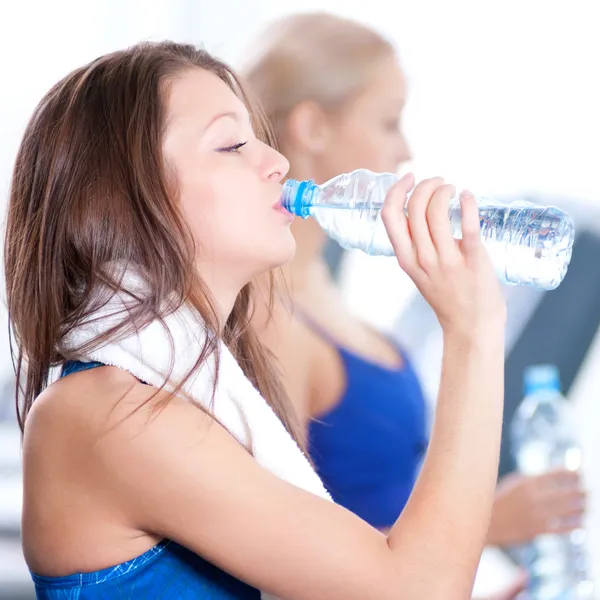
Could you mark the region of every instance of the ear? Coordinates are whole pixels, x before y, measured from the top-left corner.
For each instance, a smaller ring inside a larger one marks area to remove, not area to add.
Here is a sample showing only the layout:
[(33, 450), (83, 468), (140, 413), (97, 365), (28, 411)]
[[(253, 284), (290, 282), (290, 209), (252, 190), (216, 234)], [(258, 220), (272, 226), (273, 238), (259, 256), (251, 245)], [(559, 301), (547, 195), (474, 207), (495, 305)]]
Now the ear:
[(299, 103), (292, 109), (288, 117), (286, 127), (288, 141), (297, 149), (317, 155), (323, 153), (328, 146), (330, 134), (330, 126), (328, 116), (322, 107), (316, 102), (307, 100)]

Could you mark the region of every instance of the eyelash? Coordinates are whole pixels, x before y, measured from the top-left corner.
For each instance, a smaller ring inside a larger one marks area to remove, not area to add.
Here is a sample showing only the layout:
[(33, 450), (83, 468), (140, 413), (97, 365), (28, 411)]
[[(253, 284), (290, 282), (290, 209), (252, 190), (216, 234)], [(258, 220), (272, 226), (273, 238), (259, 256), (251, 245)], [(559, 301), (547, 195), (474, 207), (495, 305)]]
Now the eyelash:
[(241, 148), (247, 144), (247, 140), (246, 142), (242, 142), (228, 147), (220, 148), (219, 151), (220, 152), (238, 153)]

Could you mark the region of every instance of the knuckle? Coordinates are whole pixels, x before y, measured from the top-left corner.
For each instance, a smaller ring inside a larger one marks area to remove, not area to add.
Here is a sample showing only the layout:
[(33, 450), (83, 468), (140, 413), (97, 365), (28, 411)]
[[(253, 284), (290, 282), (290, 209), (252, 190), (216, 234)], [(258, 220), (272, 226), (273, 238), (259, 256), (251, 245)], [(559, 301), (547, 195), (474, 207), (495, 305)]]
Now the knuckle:
[(437, 266), (437, 260), (435, 256), (431, 253), (426, 253), (422, 252), (418, 254), (418, 261), (420, 265), (426, 272), (430, 272), (434, 270)]
[(422, 181), (416, 186), (412, 196), (411, 200), (414, 198), (416, 202), (423, 201), (421, 202), (427, 201), (437, 188), (444, 184), (444, 179), (440, 177), (432, 177), (434, 178), (429, 178)]
[(450, 198), (456, 194), (456, 187), (452, 184), (444, 184), (444, 185), (440, 187), (440, 191), (442, 192)]
[(380, 213), (382, 221), (386, 224), (391, 220), (394, 207), (389, 202), (385, 202), (382, 209)]
[(396, 255), (397, 261), (401, 269), (407, 273), (407, 274), (411, 274), (414, 270), (415, 265), (413, 260), (409, 257), (406, 256), (399, 252)]
[(460, 254), (457, 252), (445, 252), (440, 255), (440, 264), (444, 269), (446, 271), (453, 274), (457, 274), (461, 270), (463, 265)]

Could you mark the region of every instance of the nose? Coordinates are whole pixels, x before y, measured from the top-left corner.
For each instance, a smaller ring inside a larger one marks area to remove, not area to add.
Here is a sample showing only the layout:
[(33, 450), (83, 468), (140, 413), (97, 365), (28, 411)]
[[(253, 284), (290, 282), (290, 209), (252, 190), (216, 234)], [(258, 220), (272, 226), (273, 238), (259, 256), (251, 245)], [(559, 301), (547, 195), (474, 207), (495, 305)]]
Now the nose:
[(397, 153), (398, 164), (400, 165), (411, 160), (412, 160), (413, 156), (407, 141), (403, 134), (401, 133), (398, 146)]
[(280, 153), (269, 146), (265, 145), (265, 155), (263, 159), (263, 166), (262, 170), (264, 178), (270, 181), (278, 182), (285, 178), (289, 170), (290, 166), (289, 161)]

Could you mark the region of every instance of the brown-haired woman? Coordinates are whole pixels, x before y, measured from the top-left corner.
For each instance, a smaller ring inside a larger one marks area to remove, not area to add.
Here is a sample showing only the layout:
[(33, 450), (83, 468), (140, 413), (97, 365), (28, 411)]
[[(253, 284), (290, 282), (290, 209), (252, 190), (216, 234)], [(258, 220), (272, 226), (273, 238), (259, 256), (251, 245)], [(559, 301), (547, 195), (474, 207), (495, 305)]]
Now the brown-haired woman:
[(400, 263), (436, 311), (445, 332), (445, 354), (440, 399), (424, 467), (404, 513), (386, 536), (329, 499), (296, 442), (302, 441), (290, 405), (248, 323), (253, 303), (251, 280), (292, 259), (295, 249), (289, 215), (279, 207), (280, 183), (289, 169), (286, 159), (273, 148), (234, 74), (224, 65), (191, 46), (157, 42), (104, 56), (68, 75), (45, 95), (32, 117), (18, 153), (11, 190), (5, 249), (7, 291), (20, 385), (20, 423), (24, 430), (23, 548), (41, 598), (253, 598), (262, 592), (291, 600), (468, 598), (486, 533), (496, 477), (502, 407), (504, 305), (493, 270), (481, 246), (477, 210), (472, 195), (463, 195), (464, 239), (459, 246), (447, 228), (447, 209), (455, 189), (438, 178), (421, 182), (413, 193), (407, 221), (402, 208), (414, 178), (405, 176), (388, 196), (384, 219)]

